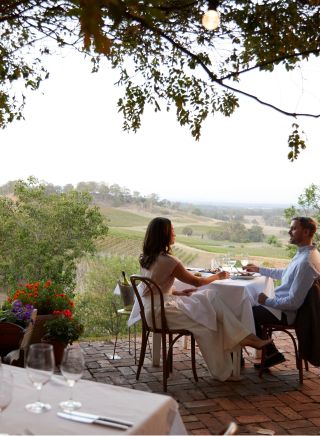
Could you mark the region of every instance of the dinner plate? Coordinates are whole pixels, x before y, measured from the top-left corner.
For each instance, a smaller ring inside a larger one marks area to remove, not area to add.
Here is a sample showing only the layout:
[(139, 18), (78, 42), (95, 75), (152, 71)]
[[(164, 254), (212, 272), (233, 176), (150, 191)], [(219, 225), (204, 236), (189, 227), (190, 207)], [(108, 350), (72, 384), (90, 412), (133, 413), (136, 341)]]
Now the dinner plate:
[(251, 280), (255, 278), (254, 276), (247, 276), (239, 275), (236, 275), (229, 277), (233, 280)]

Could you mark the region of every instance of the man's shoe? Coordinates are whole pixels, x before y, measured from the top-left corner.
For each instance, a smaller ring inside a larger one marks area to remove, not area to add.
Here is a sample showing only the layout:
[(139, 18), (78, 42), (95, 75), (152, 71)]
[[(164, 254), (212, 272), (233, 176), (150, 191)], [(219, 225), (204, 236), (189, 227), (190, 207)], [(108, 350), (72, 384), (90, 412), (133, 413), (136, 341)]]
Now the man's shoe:
[[(278, 364), (282, 363), (286, 360), (283, 354), (279, 352), (269, 357), (266, 357), (264, 364), (264, 369), (269, 368)], [(261, 366), (261, 364), (259, 363), (255, 363), (254, 366), (255, 368), (260, 370)]]

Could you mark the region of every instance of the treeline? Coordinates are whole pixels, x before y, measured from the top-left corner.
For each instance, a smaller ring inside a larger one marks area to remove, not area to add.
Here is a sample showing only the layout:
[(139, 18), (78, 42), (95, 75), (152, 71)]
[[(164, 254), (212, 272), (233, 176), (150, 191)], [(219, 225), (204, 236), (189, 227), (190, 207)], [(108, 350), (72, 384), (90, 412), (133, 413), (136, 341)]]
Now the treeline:
[[(265, 225), (283, 227), (287, 227), (287, 222), (284, 217), (284, 208), (257, 208), (234, 206), (212, 205), (196, 205), (184, 202), (175, 202), (160, 198), (155, 192), (148, 195), (143, 195), (137, 191), (132, 191), (126, 187), (123, 187), (118, 184), (108, 184), (104, 182), (82, 182), (75, 185), (70, 184), (62, 185), (55, 185), (51, 183), (42, 182), (48, 194), (56, 193), (54, 194), (67, 193), (74, 190), (79, 192), (88, 193), (92, 196), (94, 204), (107, 204), (113, 207), (118, 207), (130, 204), (135, 205), (140, 208), (151, 210), (156, 207), (160, 207), (164, 209), (182, 210), (200, 216), (204, 216), (227, 222), (241, 222), (245, 224), (260, 225), (260, 222), (256, 219), (261, 216)], [(0, 187), (0, 195), (11, 195), (13, 194), (16, 181), (10, 181)]]
[[(157, 194), (153, 193), (149, 195), (142, 195), (140, 192), (136, 191), (131, 192), (128, 188), (115, 184), (110, 185), (104, 182), (91, 182), (80, 182), (75, 185), (69, 184), (63, 185), (55, 185), (51, 183), (42, 182), (48, 194), (54, 193), (58, 194), (63, 193), (67, 193), (74, 190), (79, 192), (88, 193), (92, 196), (94, 202), (98, 202), (107, 203), (115, 207), (130, 204), (134, 204), (143, 208), (151, 208), (154, 206), (176, 209), (180, 208), (180, 202), (172, 202), (166, 199), (161, 199)], [(13, 195), (15, 185), (18, 181), (10, 181), (0, 187), (0, 195)]]

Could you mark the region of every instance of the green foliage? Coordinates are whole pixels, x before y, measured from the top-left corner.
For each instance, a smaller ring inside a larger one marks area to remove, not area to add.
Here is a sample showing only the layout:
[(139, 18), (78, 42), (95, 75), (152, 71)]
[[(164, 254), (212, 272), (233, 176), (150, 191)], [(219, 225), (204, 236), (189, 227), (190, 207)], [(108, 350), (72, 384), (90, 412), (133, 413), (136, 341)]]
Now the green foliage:
[[(90, 0), (38, 0), (28, 0), (13, 2), (1, 2), (0, 7), (0, 128), (17, 119), (21, 119), (25, 96), (19, 93), (22, 87), (36, 90), (48, 74), (42, 65), (43, 56), (58, 48), (72, 47), (92, 57), (92, 71), (98, 71), (102, 57), (107, 58), (113, 68), (118, 71), (118, 84), (124, 91), (124, 95), (118, 99), (118, 108), (124, 118), (124, 129), (139, 130), (146, 105), (151, 106), (155, 112), (174, 110), (179, 124), (188, 127), (193, 137), (199, 140), (202, 125), (209, 115), (218, 112), (230, 117), (239, 105), (238, 95), (244, 95), (284, 114), (297, 118), (300, 114), (286, 111), (248, 92), (238, 84), (235, 88), (230, 80), (239, 82), (242, 75), (254, 69), (271, 72), (281, 63), (289, 72), (313, 54), (318, 56), (320, 51), (319, 34), (313, 30), (319, 28), (319, 5), (315, 2), (287, 0), (252, 2), (245, 0), (225, 0), (218, 5), (222, 16), (221, 27), (214, 32), (205, 31), (201, 23), (202, 15), (207, 6), (201, 1), (163, 0), (94, 1)], [(288, 157), (294, 159), (304, 143), (293, 133), (289, 139), (289, 145), (293, 148)]]
[(29, 280), (33, 281), (50, 279), (57, 283), (64, 285), (64, 289), (73, 288), (75, 283), (76, 263), (85, 253), (95, 253), (95, 240), (107, 234), (107, 227), (98, 208), (91, 206), (91, 198), (89, 194), (72, 191), (65, 193), (47, 193), (44, 185), (38, 183), (37, 179), (31, 178), (26, 181), (18, 181), (15, 186), (15, 199), (0, 198), (0, 241), (1, 245), (0, 262), (0, 285), (5, 288), (9, 286), (15, 287), (20, 283)]
[(292, 127), (292, 132), (289, 136), (288, 143), (288, 145), (291, 150), (288, 154), (288, 159), (293, 162), (293, 161), (297, 159), (299, 154), (300, 154), (300, 150), (304, 150), (306, 148), (306, 144), (305, 139), (301, 138), (301, 134), (304, 135), (304, 131), (300, 134), (298, 128), (299, 130), (299, 125), (293, 122)]
[(119, 326), (116, 314), (116, 309), (122, 307), (121, 298), (113, 293), (118, 280), (121, 276), (121, 270), (125, 271), (127, 276), (138, 273), (140, 270), (137, 257), (124, 256), (100, 257), (95, 257), (87, 258), (83, 263), (82, 267), (84, 270), (76, 297), (76, 312), (80, 322), (84, 324), (85, 332), (86, 337), (114, 336), (118, 328), (123, 335), (127, 333), (126, 317), (121, 317)]
[[(284, 212), (285, 218), (290, 222), (294, 216), (308, 216), (313, 217), (320, 224), (320, 186), (312, 184), (306, 188), (304, 192), (298, 197), (298, 207), (294, 206), (288, 207)], [(314, 237), (314, 242), (317, 246), (319, 250), (320, 247), (320, 237), (318, 231)], [(296, 251), (295, 247), (289, 246), (288, 251), (290, 256), (294, 255)]]
[(274, 235), (269, 235), (271, 236), (267, 237), (266, 242), (271, 245), (273, 245), (277, 247), (281, 247), (282, 245), (278, 238)]
[(62, 315), (46, 322), (45, 322), (44, 326), (46, 332), (44, 338), (47, 340), (53, 340), (57, 341), (62, 342), (67, 345), (70, 344), (79, 339), (84, 330), (83, 325), (75, 318), (71, 318), (67, 316)]
[(193, 230), (192, 227), (188, 226), (184, 227), (182, 230), (182, 234), (187, 236), (191, 236), (193, 234)]

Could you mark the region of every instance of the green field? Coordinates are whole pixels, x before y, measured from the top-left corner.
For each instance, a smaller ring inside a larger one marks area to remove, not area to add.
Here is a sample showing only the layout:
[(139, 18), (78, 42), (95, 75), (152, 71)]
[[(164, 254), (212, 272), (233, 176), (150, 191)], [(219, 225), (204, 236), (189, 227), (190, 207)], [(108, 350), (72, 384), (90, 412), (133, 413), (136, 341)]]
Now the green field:
[[(200, 262), (208, 262), (208, 260), (214, 253), (218, 254), (229, 253), (236, 255), (246, 252), (249, 256), (281, 260), (286, 261), (288, 258), (285, 242), (282, 247), (277, 247), (264, 242), (252, 243), (239, 243), (228, 241), (212, 240), (208, 238), (207, 233), (214, 228), (223, 226), (226, 222), (213, 220), (211, 218), (199, 217), (186, 212), (186, 213), (174, 211), (168, 215), (175, 226), (177, 236), (176, 241), (179, 246), (174, 246), (174, 254), (184, 263), (192, 266), (197, 263), (198, 257)], [(143, 239), (146, 227), (153, 216), (157, 216), (158, 213), (151, 214), (150, 211), (139, 210), (135, 209), (131, 211), (110, 207), (105, 207), (101, 210), (107, 217), (109, 221), (109, 233), (107, 237), (97, 245), (101, 255), (108, 255), (131, 256), (138, 257), (141, 252)], [(193, 231), (192, 236), (183, 236), (182, 231), (185, 226), (191, 227)], [(271, 229), (267, 229), (269, 233)]]
[(127, 211), (121, 209), (103, 206), (99, 206), (102, 212), (108, 219), (108, 225), (111, 227), (129, 227), (142, 226), (146, 226), (151, 219), (141, 215), (137, 214), (133, 212)]

